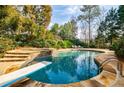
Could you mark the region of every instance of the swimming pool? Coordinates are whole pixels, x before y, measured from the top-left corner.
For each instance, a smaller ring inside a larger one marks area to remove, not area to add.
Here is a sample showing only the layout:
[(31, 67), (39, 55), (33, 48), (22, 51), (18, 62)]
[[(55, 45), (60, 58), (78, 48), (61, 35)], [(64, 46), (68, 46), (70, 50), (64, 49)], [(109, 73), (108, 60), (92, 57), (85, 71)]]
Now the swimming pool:
[(67, 84), (75, 82), (79, 82), (80, 81), (89, 79), (99, 74), (100, 73), (99, 69), (99, 65), (94, 61), (94, 57), (101, 52), (89, 51), (71, 51), (67, 52), (63, 52), (57, 53), (59, 54), (55, 57), (51, 56), (43, 57), (36, 58), (35, 61), (40, 62), (44, 61), (51, 62), (53, 63), (49, 65), (27, 76), (27, 77), (31, 78), (30, 79), (45, 83), (56, 84)]

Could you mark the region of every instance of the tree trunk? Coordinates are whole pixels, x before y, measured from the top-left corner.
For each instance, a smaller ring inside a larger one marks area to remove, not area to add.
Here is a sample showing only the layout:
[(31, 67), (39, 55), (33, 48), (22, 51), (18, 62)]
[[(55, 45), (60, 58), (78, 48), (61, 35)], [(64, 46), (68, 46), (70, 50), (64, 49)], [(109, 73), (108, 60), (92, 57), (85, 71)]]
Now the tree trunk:
[(89, 8), (89, 18), (88, 22), (89, 26), (89, 41), (88, 45), (90, 48), (91, 36), (91, 23), (90, 14), (91, 10)]

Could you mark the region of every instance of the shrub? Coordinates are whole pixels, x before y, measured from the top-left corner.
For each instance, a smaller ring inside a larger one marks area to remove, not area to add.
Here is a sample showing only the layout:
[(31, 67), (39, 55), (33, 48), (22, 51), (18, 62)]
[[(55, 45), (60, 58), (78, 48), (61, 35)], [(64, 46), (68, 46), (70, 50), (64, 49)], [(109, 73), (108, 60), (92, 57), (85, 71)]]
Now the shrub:
[(88, 47), (88, 45), (82, 41), (81, 41), (78, 39), (74, 39), (69, 41), (72, 42), (73, 45), (80, 46), (86, 48), (84, 47)]
[(73, 44), (71, 44), (73, 43), (68, 40), (64, 40), (63, 42), (64, 44), (64, 48), (71, 48)]
[(6, 51), (9, 50), (13, 49), (17, 46), (15, 46), (15, 42), (11, 39), (2, 37), (0, 37), (0, 53), (1, 55), (0, 56), (3, 56)]
[(20, 34), (15, 36), (15, 41), (20, 42), (18, 41), (23, 42), (28, 42), (34, 40), (36, 37), (32, 35), (24, 34)]
[(96, 48), (95, 42), (91, 41), (89, 45), (90, 48)]
[(57, 41), (56, 40), (52, 40), (51, 38), (51, 40), (49, 39), (45, 41), (45, 47), (50, 48), (51, 47), (55, 48), (57, 44)]
[(29, 44), (33, 42), (36, 43), (34, 41), (36, 37), (32, 35), (24, 34), (18, 34), (20, 35), (16, 35), (14, 38), (16, 42), (16, 45), (19, 46), (23, 47), (24, 46), (28, 46), (32, 44)]
[(59, 48), (57, 49), (61, 48), (65, 48), (65, 44), (64, 44), (63, 40), (58, 40), (55, 48)]
[(124, 58), (124, 37), (123, 37), (120, 39), (112, 45), (111, 49), (114, 50), (116, 55), (121, 58)]
[(40, 39), (35, 39), (33, 40), (29, 42), (28, 41), (26, 45), (29, 46), (40, 48), (44, 47), (45, 45), (44, 46), (44, 41)]

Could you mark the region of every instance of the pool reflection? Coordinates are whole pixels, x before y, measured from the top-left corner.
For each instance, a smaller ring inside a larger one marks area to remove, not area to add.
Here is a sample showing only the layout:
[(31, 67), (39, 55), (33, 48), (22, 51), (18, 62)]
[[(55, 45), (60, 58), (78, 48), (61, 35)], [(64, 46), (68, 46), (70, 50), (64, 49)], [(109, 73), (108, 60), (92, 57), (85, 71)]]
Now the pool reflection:
[(61, 53), (57, 56), (59, 57), (53, 57), (51, 56), (43, 58), (37, 59), (36, 60), (40, 62), (44, 60), (44, 61), (48, 61), (53, 62), (53, 63), (49, 65), (44, 68), (43, 68), (28, 76), (30, 78), (33, 80), (35, 80), (46, 83), (57, 84), (66, 84), (74, 82), (79, 82), (77, 81), (85, 80), (97, 75), (99, 71), (98, 66), (94, 61), (94, 55), (95, 57), (97, 53), (98, 55), (98, 52), (86, 51), (73, 51), (65, 53)]

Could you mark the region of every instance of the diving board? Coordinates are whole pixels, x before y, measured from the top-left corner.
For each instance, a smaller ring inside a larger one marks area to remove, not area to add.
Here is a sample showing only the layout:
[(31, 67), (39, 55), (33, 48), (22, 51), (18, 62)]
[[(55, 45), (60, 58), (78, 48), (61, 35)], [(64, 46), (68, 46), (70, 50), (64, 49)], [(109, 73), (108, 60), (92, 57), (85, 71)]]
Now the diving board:
[[(0, 86), (4, 86), (3, 85), (14, 80), (18, 80), (17, 79), (25, 77), (30, 74), (48, 65), (52, 63), (47, 62), (46, 61), (44, 65), (44, 62), (39, 62), (41, 63), (37, 63), (33, 65), (26, 67), (23, 68), (13, 72), (0, 76)], [(47, 64), (46, 65), (46, 63), (47, 63)], [(13, 83), (14, 83), (14, 82), (13, 81)]]

